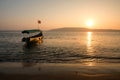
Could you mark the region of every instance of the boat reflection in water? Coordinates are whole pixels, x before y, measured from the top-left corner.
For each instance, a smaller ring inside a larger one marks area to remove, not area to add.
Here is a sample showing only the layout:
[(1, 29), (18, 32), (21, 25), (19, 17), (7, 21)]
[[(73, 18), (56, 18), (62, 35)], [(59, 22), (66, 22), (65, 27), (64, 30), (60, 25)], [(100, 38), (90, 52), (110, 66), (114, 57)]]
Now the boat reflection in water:
[[(25, 46), (29, 48), (30, 47), (34, 46), (38, 44), (41, 44), (43, 41), (43, 35), (42, 31), (38, 29), (33, 29), (35, 30), (26, 30), (22, 31), (23, 35), (24, 33), (26, 37), (24, 37), (22, 38), (22, 42), (25, 42)], [(26, 36), (26, 34), (27, 34), (27, 35)], [(29, 34), (29, 35), (28, 36), (28, 34)]]

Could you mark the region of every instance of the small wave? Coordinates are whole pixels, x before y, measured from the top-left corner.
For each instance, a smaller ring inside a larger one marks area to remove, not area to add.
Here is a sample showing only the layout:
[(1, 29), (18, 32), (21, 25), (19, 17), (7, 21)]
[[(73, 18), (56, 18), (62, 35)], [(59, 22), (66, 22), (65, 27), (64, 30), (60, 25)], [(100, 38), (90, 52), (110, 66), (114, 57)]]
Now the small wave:
[[(113, 57), (101, 56), (97, 56), (83, 55), (78, 54), (80, 55), (76, 54), (77, 55), (64, 55), (64, 53), (58, 54), (50, 54), (52, 55), (48, 54), (49, 55), (45, 54), (47, 55), (43, 54), (45, 55), (38, 53), (34, 53), (36, 54), (18, 54), (20, 55), (16, 54), (12, 55), (14, 54), (4, 54), (0, 55), (0, 62), (27, 62), (25, 61), (32, 62), (38, 62), (45, 63), (43, 62), (52, 63), (50, 62), (55, 63), (67, 63), (65, 62), (69, 63), (73, 62), (71, 63), (79, 63), (83, 60), (87, 60), (88, 61), (93, 60), (97, 60), (101, 61), (102, 59), (103, 63), (105, 61), (110, 62), (112, 59), (112, 62), (120, 62), (120, 57)], [(79, 62), (76, 62), (77, 61)]]

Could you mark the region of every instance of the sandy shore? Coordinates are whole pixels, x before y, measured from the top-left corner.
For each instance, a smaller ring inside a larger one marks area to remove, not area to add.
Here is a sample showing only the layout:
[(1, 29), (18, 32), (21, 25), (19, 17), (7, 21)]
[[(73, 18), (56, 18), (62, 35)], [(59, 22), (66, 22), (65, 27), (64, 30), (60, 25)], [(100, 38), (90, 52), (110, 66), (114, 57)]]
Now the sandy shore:
[(42, 75), (44, 74), (34, 75), (19, 74), (11, 74), (7, 75), (9, 74), (5, 75), (0, 75), (0, 80), (120, 80), (120, 74), (115, 74), (117, 75), (113, 74), (96, 74), (92, 75), (88, 74), (80, 74), (70, 73), (56, 74), (52, 75), (54, 74), (49, 73), (49, 74), (44, 75), (46, 74)]
[(15, 63), (4, 62), (6, 63), (0, 63), (0, 80), (120, 80), (120, 68), (119, 70), (120, 64), (108, 64), (98, 63), (94, 63), (94, 66), (92, 63), (88, 64), (89, 63), (85, 64), (67, 64), (55, 63), (57, 64), (53, 63), (19, 63), (13, 62)]

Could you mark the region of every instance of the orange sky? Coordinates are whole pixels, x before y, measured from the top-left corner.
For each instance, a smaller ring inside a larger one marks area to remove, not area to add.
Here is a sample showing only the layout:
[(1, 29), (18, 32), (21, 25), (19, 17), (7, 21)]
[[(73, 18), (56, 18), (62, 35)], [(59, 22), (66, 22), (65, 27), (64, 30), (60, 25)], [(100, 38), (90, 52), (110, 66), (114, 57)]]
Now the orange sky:
[(120, 29), (120, 0), (0, 0), (0, 30), (17, 30), (30, 29), (37, 28), (38, 24), (37, 25), (37, 20), (40, 19), (42, 23), (40, 26), (41, 29), (46, 30), (55, 28), (66, 27), (88, 27), (86, 24), (86, 22), (90, 19), (92, 19), (94, 22), (92, 26), (92, 28), (98, 28), (107, 29), (105, 28), (112, 29)]

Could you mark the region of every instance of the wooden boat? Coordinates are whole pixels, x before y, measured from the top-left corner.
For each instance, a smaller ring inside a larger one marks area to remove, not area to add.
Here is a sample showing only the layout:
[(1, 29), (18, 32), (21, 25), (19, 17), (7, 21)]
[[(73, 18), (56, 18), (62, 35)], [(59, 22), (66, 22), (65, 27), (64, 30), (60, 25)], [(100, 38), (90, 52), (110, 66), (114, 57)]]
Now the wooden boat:
[(22, 42), (24, 42), (28, 45), (30, 45), (42, 42), (43, 36), (43, 34), (41, 30), (37, 29), (32, 29), (34, 30), (25, 30), (21, 32), (24, 34), (28, 34), (28, 36), (27, 37), (23, 37), (22, 40)]

